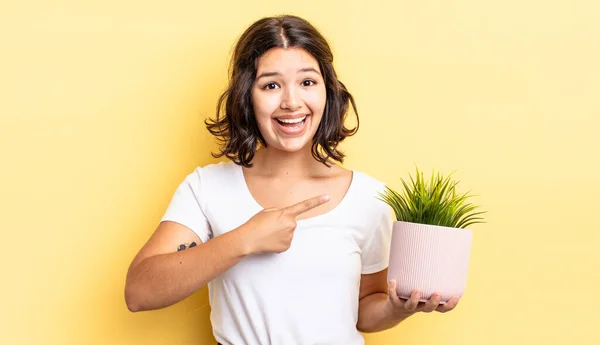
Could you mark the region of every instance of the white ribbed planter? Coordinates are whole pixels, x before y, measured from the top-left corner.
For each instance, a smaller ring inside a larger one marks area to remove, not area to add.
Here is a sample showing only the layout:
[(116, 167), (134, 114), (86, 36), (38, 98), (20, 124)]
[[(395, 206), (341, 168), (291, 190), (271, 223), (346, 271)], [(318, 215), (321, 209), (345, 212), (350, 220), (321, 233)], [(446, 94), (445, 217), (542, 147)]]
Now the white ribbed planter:
[(442, 292), (441, 304), (445, 303), (453, 296), (461, 297), (465, 291), (472, 238), (472, 230), (395, 221), (393, 227), (388, 274), (388, 281), (393, 278), (397, 283), (397, 293), (401, 298), (408, 299), (414, 289), (420, 289), (423, 293), (421, 301), (427, 301), (434, 292)]

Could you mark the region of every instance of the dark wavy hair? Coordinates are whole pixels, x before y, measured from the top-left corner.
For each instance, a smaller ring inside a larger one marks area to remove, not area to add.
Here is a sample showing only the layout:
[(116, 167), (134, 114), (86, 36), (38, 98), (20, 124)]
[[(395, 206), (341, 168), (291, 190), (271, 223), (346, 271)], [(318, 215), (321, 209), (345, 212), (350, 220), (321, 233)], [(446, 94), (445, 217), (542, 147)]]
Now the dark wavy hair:
[[(296, 16), (287, 15), (262, 18), (250, 26), (242, 35), (236, 44), (229, 69), (230, 77), (228, 88), (218, 99), (216, 119), (206, 119), (205, 123), (210, 133), (215, 136), (220, 144), (220, 152), (211, 154), (216, 158), (225, 156), (237, 164), (249, 167), (259, 145), (268, 146), (259, 130), (253, 110), (251, 93), (257, 70), (257, 61), (262, 54), (275, 47), (286, 48), (291, 47), (302, 48), (312, 55), (318, 62), (325, 83), (326, 93), (326, 102), (323, 115), (314, 137), (311, 151), (314, 158), (327, 166), (330, 158), (339, 162), (343, 162), (344, 155), (337, 147), (340, 142), (357, 132), (359, 122), (355, 101), (342, 82), (338, 79), (333, 66), (333, 54), (325, 38), (307, 21)], [(348, 108), (351, 103), (357, 122), (355, 128), (346, 128), (345, 124)]]

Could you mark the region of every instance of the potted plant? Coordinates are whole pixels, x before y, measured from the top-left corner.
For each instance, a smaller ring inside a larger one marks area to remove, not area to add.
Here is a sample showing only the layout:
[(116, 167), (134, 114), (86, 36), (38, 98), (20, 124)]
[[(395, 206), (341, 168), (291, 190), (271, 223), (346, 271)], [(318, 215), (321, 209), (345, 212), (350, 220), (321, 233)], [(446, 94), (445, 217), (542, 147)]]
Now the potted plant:
[(442, 293), (441, 304), (445, 303), (453, 296), (461, 297), (465, 291), (472, 238), (472, 231), (466, 227), (483, 222), (480, 215), (486, 212), (474, 212), (479, 207), (468, 202), (469, 193), (459, 194), (456, 190), (457, 182), (452, 180), (450, 175), (446, 177), (433, 173), (428, 182), (416, 168), (416, 178), (410, 177), (410, 184), (402, 179), (403, 191), (398, 193), (386, 185), (384, 193), (380, 193), (380, 199), (390, 205), (396, 216), (396, 220), (393, 225), (388, 273), (388, 280), (396, 279), (398, 296), (405, 299), (409, 298), (414, 288), (422, 291), (422, 302), (427, 301), (435, 291)]

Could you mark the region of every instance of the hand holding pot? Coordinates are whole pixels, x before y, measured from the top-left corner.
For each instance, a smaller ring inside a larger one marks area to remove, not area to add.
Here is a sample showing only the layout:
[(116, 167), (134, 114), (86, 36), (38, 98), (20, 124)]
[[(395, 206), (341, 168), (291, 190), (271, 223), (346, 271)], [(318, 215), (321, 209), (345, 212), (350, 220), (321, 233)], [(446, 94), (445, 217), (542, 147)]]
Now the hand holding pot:
[(440, 292), (433, 293), (430, 299), (425, 302), (420, 302), (423, 293), (418, 290), (413, 290), (409, 299), (402, 299), (398, 296), (396, 282), (395, 280), (391, 280), (388, 284), (388, 297), (386, 305), (390, 314), (399, 317), (405, 317), (420, 312), (430, 313), (430, 312), (435, 311), (444, 313), (453, 310), (456, 306), (459, 300), (459, 297), (455, 296), (451, 298), (444, 304), (440, 304), (442, 293)]

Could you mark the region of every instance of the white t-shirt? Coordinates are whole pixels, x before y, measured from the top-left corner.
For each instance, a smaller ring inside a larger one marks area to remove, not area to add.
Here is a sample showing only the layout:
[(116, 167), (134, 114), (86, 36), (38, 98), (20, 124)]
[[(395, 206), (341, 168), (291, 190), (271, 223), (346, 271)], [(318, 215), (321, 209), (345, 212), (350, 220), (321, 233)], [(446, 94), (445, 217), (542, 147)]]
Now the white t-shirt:
[[(362, 335), (357, 330), (360, 274), (376, 273), (388, 266), (391, 231), (393, 222), (391, 208), (377, 198), (377, 193), (383, 191), (384, 184), (361, 172), (353, 171), (352, 183), (342, 201), (331, 211), (314, 217), (298, 221), (290, 249), (282, 253), (249, 256), (209, 283), (209, 296), (211, 307), (211, 321), (215, 338), (223, 345), (305, 345), (328, 344), (352, 345), (365, 344)], [(178, 187), (162, 220), (177, 222), (191, 229), (205, 242), (240, 226), (262, 209), (249, 192), (241, 167), (231, 162), (196, 168)]]

